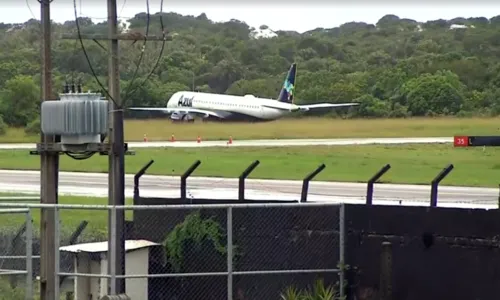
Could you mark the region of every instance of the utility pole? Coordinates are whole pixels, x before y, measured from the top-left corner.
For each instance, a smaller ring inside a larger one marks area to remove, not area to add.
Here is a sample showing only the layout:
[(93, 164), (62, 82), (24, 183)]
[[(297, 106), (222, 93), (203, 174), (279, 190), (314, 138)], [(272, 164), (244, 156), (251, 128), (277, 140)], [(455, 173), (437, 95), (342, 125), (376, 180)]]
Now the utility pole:
[[(58, 282), (55, 272), (60, 270), (55, 270), (55, 260), (54, 256), (55, 250), (55, 226), (59, 226), (55, 222), (55, 209), (47, 208), (49, 209), (41, 209), (41, 221), (40, 225), (41, 245), (41, 256), (40, 263), (41, 267), (40, 282), (40, 286), (41, 300), (51, 300), (55, 299), (55, 286)], [(50, 4), (51, 0), (40, 0), (41, 6), (42, 48), (41, 46), (42, 62), (42, 89), (42, 96), (41, 101), (48, 101), (52, 99), (51, 68), (51, 33)], [(59, 154), (52, 152), (41, 152), (40, 184), (41, 204), (58, 204), (58, 183), (59, 161)], [(56, 137), (52, 135), (45, 135), (41, 132), (41, 143), (46, 144), (56, 142)]]
[[(124, 189), (125, 185), (124, 155), (128, 153), (125, 151), (123, 117), (123, 103), (120, 97), (120, 86), (119, 53), (118, 40), (142, 40), (145, 38), (124, 34), (118, 34), (117, 25), (118, 25), (116, 0), (108, 0), (108, 36), (94, 35), (88, 35), (80, 34), (81, 39), (100, 40), (109, 40), (108, 79), (109, 96), (113, 99), (109, 99), (109, 129), (108, 134), (109, 144), (108, 161), (109, 165), (108, 178), (108, 204), (111, 206), (121, 206), (125, 205)], [(108, 273), (112, 275), (125, 275), (125, 236), (124, 232), (125, 222), (125, 210), (115, 210), (116, 214), (109, 210), (108, 219)], [(108, 281), (108, 295), (125, 294), (125, 279), (121, 278)], [(161, 41), (170, 40), (170, 37), (166, 37), (146, 36), (147, 40)], [(75, 39), (74, 36), (63, 35), (61, 39)]]
[[(116, 0), (108, 0), (108, 28), (109, 48), (110, 52), (108, 69), (109, 83), (109, 94), (115, 101), (109, 101), (109, 130), (108, 135), (111, 148), (109, 154), (109, 198), (109, 205), (116, 205), (121, 206), (125, 205), (124, 190), (124, 150), (123, 146), (124, 142), (122, 102), (120, 98), (120, 80), (118, 52), (117, 25), (117, 9)], [(114, 214), (109, 211), (108, 218), (108, 226), (115, 226), (115, 230), (108, 230), (108, 247), (110, 255), (108, 257), (108, 271), (115, 270), (109, 274), (125, 275), (125, 244), (124, 227), (125, 225), (124, 210), (119, 210)], [(110, 281), (108, 293), (112, 295), (125, 293), (125, 279), (121, 278), (114, 281)], [(114, 259), (109, 259), (112, 254), (111, 248), (114, 253)], [(113, 239), (113, 232), (117, 235)], [(111, 220), (114, 216), (115, 220)]]

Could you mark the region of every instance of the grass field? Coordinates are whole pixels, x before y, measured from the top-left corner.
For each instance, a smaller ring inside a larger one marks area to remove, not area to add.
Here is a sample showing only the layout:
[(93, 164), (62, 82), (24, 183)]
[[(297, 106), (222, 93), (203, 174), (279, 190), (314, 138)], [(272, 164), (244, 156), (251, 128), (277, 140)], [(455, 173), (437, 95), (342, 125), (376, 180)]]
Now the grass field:
[[(498, 160), (500, 148), (488, 148), (455, 148), (450, 144), (416, 144), (414, 145), (386, 145), (290, 147), (267, 148), (263, 147), (245, 148), (241, 147), (229, 148), (189, 148), (181, 149), (173, 148), (139, 149), (134, 156), (126, 156), (126, 173), (135, 173), (152, 158), (156, 161), (146, 173), (161, 175), (180, 175), (198, 158), (202, 163), (192, 176), (237, 177), (253, 160), (260, 160), (261, 163), (250, 176), (250, 178), (283, 179), (301, 179), (323, 162), (327, 167), (315, 180), (365, 182), (378, 170), (389, 162), (393, 168), (383, 177), (383, 182), (424, 184), (428, 184), (437, 173), (449, 163), (453, 163), (455, 168), (442, 184), (451, 185), (497, 187), (499, 182), (500, 164)], [(2, 150), (0, 154), (0, 169), (39, 169), (39, 157), (29, 155), (27, 151)], [(82, 161), (73, 160), (65, 156), (61, 157), (60, 170), (71, 171), (107, 172), (108, 165), (107, 156), (96, 156), (90, 159)]]
[[(88, 210), (62, 209), (60, 212), (60, 220), (62, 225), (62, 229), (61, 233), (62, 237), (68, 237), (84, 219), (89, 222), (81, 237), (87, 240), (97, 238), (106, 238), (107, 230), (107, 210)], [(25, 222), (26, 218), (24, 214), (11, 213), (9, 214), (0, 214), (0, 232), (5, 233), (15, 231)], [(75, 204), (98, 205), (107, 205), (107, 198), (84, 197), (78, 196), (59, 196), (59, 204)], [(33, 227), (34, 233), (39, 236), (40, 220), (40, 209), (32, 209)], [(1, 193), (0, 196), (4, 198), (11, 196), (38, 196), (34, 194), (15, 194)], [(132, 211), (126, 211), (126, 218), (131, 219), (132, 215)], [(126, 199), (126, 204), (132, 204), (132, 199)], [(0, 203), (8, 203), (15, 201), (2, 200)], [(0, 205), (0, 209), (7, 209), (5, 208)]]
[[(168, 140), (174, 133), (176, 140), (196, 140), (198, 135), (205, 140), (224, 140), (232, 136), (234, 140), (253, 139), (294, 138), (335, 138), (358, 137), (420, 137), (449, 136), (466, 134), (471, 135), (494, 135), (499, 133), (499, 124), (500, 118), (424, 118), (402, 119), (378, 119), (370, 120), (366, 119), (352, 120), (321, 118), (306, 118), (302, 119), (283, 119), (271, 122), (261, 123), (236, 123), (232, 124), (212, 123), (174, 124), (169, 119), (144, 121), (140, 120), (125, 120), (125, 141), (142, 141), (145, 133), (150, 141)], [(26, 136), (23, 129), (9, 129), (6, 135), (0, 137), (0, 143), (13, 142), (35, 142), (39, 141), (39, 136)]]

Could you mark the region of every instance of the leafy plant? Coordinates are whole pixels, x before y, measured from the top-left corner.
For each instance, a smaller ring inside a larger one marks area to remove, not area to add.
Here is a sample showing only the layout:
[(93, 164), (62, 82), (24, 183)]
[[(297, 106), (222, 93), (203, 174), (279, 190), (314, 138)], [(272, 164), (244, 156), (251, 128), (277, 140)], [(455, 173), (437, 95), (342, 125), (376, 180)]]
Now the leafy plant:
[(166, 258), (171, 264), (173, 268), (177, 271), (181, 269), (184, 256), (183, 257), (184, 246), (187, 241), (192, 241), (196, 247), (200, 247), (205, 240), (211, 241), (216, 251), (222, 254), (226, 254), (227, 250), (222, 241), (224, 240), (224, 231), (220, 224), (211, 218), (206, 219), (202, 219), (199, 211), (197, 211), (187, 216), (183, 222), (175, 226), (172, 232), (169, 233), (163, 243), (166, 251)]
[(290, 286), (285, 289), (284, 293), (281, 294), (281, 300), (301, 300), (301, 291), (296, 288), (297, 287)]
[(287, 287), (281, 295), (281, 300), (331, 300), (338, 299), (338, 294), (333, 286), (327, 286), (326, 288), (322, 279), (319, 279), (315, 281), (312, 289), (306, 289), (301, 291), (296, 289), (295, 287)]

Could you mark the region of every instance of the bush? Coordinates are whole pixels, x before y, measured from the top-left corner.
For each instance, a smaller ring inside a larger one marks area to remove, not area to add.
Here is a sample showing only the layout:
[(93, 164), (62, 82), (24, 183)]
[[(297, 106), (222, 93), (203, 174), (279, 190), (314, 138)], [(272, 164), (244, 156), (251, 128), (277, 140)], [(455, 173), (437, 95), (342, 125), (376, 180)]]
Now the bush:
[(5, 135), (7, 131), (8, 127), (6, 123), (4, 122), (3, 117), (0, 116), (0, 135)]
[(38, 118), (28, 124), (25, 128), (25, 133), (29, 135), (35, 135), (40, 134), (41, 130), (40, 118), (39, 120)]
[(184, 258), (184, 247), (187, 242), (192, 242), (196, 246), (201, 246), (203, 241), (210, 241), (219, 254), (225, 254), (227, 250), (223, 244), (224, 238), (224, 231), (220, 224), (212, 218), (206, 219), (202, 218), (199, 211), (197, 211), (187, 216), (183, 222), (176, 225), (172, 232), (169, 233), (163, 243), (166, 251), (166, 260), (169, 260), (170, 264), (177, 272), (181, 270)]

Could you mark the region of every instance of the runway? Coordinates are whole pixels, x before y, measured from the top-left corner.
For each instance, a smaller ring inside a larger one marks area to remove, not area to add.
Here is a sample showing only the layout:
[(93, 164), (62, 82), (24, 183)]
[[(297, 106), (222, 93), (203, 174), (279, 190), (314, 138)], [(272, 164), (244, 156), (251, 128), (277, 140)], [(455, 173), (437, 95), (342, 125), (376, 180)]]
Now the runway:
[[(482, 208), (498, 208), (498, 189), (492, 188), (456, 187), (443, 186), (439, 188), (438, 206), (447, 207)], [(308, 201), (340, 203), (364, 203), (366, 192), (366, 184), (360, 183), (320, 182), (312, 181), (310, 185)], [(374, 190), (374, 204), (405, 205), (429, 206), (430, 186), (385, 184), (376, 184)], [(61, 195), (74, 195), (106, 197), (108, 193), (107, 188), (107, 174), (90, 173), (60, 172), (59, 190)], [(246, 184), (246, 199), (300, 200), (302, 181), (268, 180), (247, 179)], [(237, 193), (238, 179), (232, 179), (197, 177), (188, 178), (188, 197), (195, 198), (208, 198), (237, 199)], [(39, 193), (39, 171), (14, 171), (0, 170), (0, 191), (5, 192)], [(140, 192), (143, 197), (180, 197), (180, 177), (144, 175), (140, 182)], [(126, 175), (126, 197), (133, 197), (133, 175)]]
[[(190, 141), (177, 141), (173, 142), (169, 141), (128, 142), (129, 149), (140, 148), (150, 148), (173, 147), (185, 148), (200, 147), (273, 147), (299, 146), (342, 145), (358, 145), (381, 144), (409, 144), (452, 143), (454, 137), (433, 137), (411, 138), (359, 138), (337, 139), (280, 139), (258, 140), (241, 140), (233, 139), (232, 143), (228, 145), (228, 140), (208, 141), (201, 140), (200, 144), (196, 140)], [(7, 150), (35, 149), (37, 144), (29, 143), (13, 143), (11, 144), (0, 144), (0, 149)]]
[[(263, 140), (233, 140), (232, 145), (224, 141), (186, 141), (172, 142), (168, 141), (150, 142), (129, 142), (129, 148), (185, 147), (239, 147), (268, 147), (334, 145), (402, 144), (429, 143), (453, 143), (453, 137), (433, 137), (431, 138), (394, 138), (328, 139), (285, 139)], [(458, 187), (448, 187), (444, 186), (439, 188), (438, 206), (477, 208), (498, 208), (498, 190), (490, 188)], [(364, 203), (366, 194), (366, 183), (320, 182), (312, 181), (310, 185), (308, 201), (359, 203)], [(374, 204), (429, 206), (430, 186), (383, 184), (376, 184), (374, 194)], [(108, 195), (107, 186), (107, 174), (90, 173), (60, 172), (59, 190), (61, 195), (73, 195), (105, 197)], [(300, 197), (302, 182), (298, 181), (247, 179), (245, 197), (249, 199), (274, 200), (298, 200)], [(206, 198), (237, 199), (237, 179), (210, 178), (204, 177), (193, 177), (188, 180), (188, 197), (195, 198)], [(0, 170), (0, 191), (5, 192), (39, 193), (39, 171), (14, 171)], [(144, 175), (141, 179), (140, 187), (141, 195), (148, 197), (180, 197), (180, 177)], [(8, 150), (23, 149), (34, 149), (36, 144), (0, 144), (0, 149)], [(126, 197), (133, 197), (133, 175), (126, 175)]]

